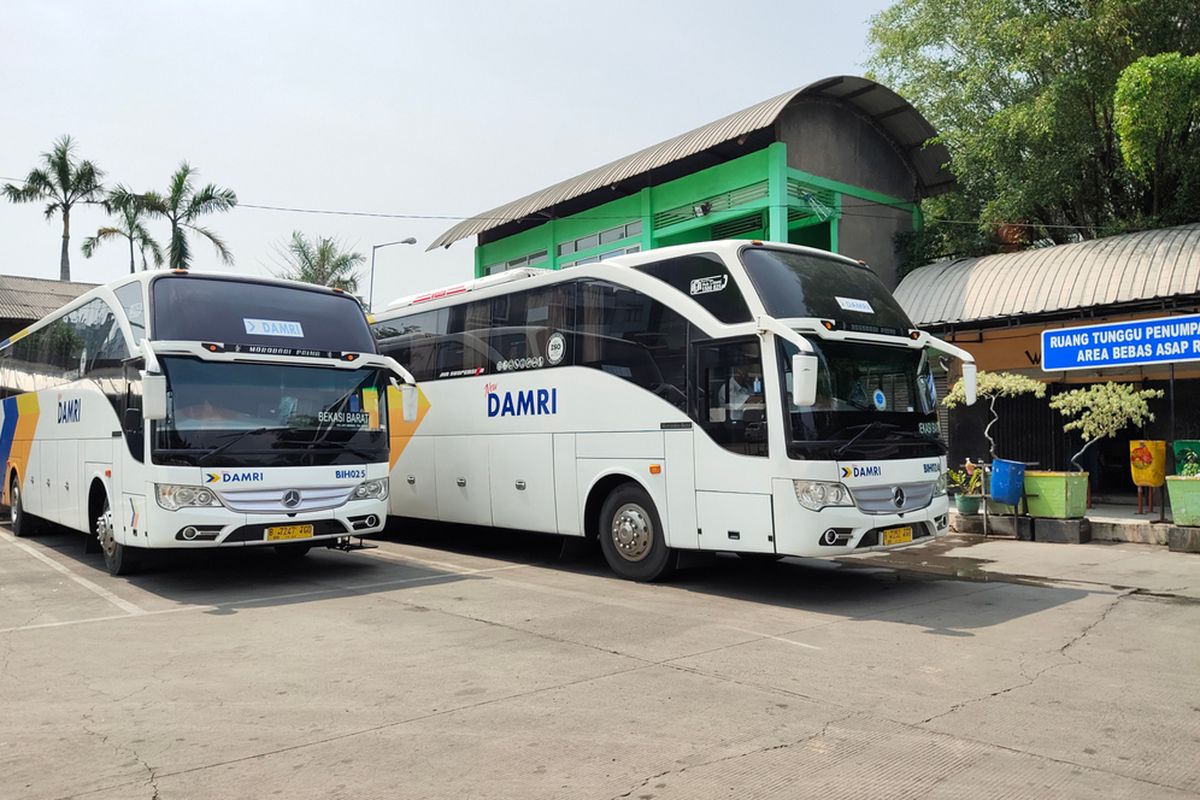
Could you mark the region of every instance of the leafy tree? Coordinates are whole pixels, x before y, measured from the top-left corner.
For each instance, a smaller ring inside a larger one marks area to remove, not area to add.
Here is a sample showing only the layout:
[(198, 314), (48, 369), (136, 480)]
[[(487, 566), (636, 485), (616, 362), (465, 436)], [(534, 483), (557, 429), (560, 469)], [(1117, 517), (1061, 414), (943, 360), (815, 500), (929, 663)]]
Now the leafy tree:
[[(932, 230), (923, 237), (898, 243), (923, 257), (984, 251), (1101, 236), (1132, 228), (1196, 220), (1197, 208), (1176, 198), (1162, 198), (1156, 206), (1152, 190), (1125, 167), (1115, 130), (1114, 90), (1121, 73), (1141, 56), (1170, 52), (1194, 53), (1200, 50), (1200, 19), (1193, 0), (900, 0), (870, 20), (871, 72), (917, 106), (934, 125), (951, 154), (951, 165), (961, 192), (928, 200), (922, 206)], [(1006, 235), (1001, 223), (1016, 223), (1019, 236)]]
[(1064, 424), (1064, 431), (1078, 430), (1085, 444), (1070, 460), (1080, 473), (1084, 470), (1078, 460), (1088, 448), (1097, 441), (1114, 436), (1130, 424), (1140, 426), (1155, 419), (1155, 415), (1149, 410), (1148, 399), (1163, 398), (1163, 390), (1137, 390), (1130, 384), (1104, 382), (1060, 394), (1050, 399), (1050, 407), (1072, 420)]
[(1200, 204), (1200, 54), (1186, 57), (1176, 52), (1140, 58), (1122, 72), (1115, 89), (1115, 125), (1124, 164), (1135, 177), (1151, 188), (1151, 215), (1157, 215), (1161, 207), (1186, 204), (1194, 208)]
[(170, 237), (168, 245), (168, 266), (173, 269), (187, 269), (191, 266), (192, 255), (187, 236), (188, 231), (208, 240), (213, 245), (222, 261), (227, 264), (233, 264), (233, 257), (226, 244), (215, 232), (198, 224), (199, 218), (211, 213), (228, 211), (236, 206), (237, 198), (234, 191), (210, 183), (197, 190), (193, 178), (198, 172), (186, 162), (182, 162), (171, 178), (167, 192), (161, 195), (151, 192), (143, 196), (146, 209), (152, 214), (167, 219), (170, 224)]
[[(996, 400), (1001, 397), (1014, 397), (1028, 393), (1040, 398), (1045, 396), (1045, 384), (1032, 378), (1015, 373), (982, 371), (977, 373), (977, 397), (988, 398), (991, 419), (984, 430), (984, 435), (988, 442), (990, 455), (994, 461), (997, 457), (994, 440), (991, 434), (992, 427), (1000, 420), (996, 408)], [(942, 402), (945, 407), (953, 408), (966, 402), (964, 382), (959, 378)]]
[(89, 160), (81, 160), (77, 157), (75, 141), (67, 134), (54, 141), (51, 151), (41, 154), (42, 165), (29, 171), (22, 186), (5, 184), (2, 191), (5, 197), (15, 203), (47, 202), (43, 211), (48, 220), (58, 213), (62, 219), (62, 236), (60, 262), (60, 280), (70, 281), (69, 243), (71, 211), (75, 204), (93, 202), (103, 191), (102, 180), (105, 173)]
[(144, 196), (130, 192), (125, 186), (119, 185), (110, 191), (104, 201), (105, 210), (119, 218), (118, 225), (101, 227), (94, 236), (88, 237), (82, 243), (82, 251), (85, 257), (91, 258), (99, 245), (105, 241), (121, 238), (127, 239), (129, 246), (129, 265), (131, 274), (135, 272), (135, 251), (140, 252), (143, 270), (147, 269), (146, 251), (150, 251), (156, 267), (163, 265), (163, 253), (159, 244), (149, 233), (142, 222), (147, 213)]
[(359, 276), (356, 269), (366, 261), (361, 253), (344, 250), (336, 239), (329, 237), (318, 237), (312, 242), (299, 231), (294, 231), (290, 240), (281, 248), (286, 267), (277, 273), (278, 277), (342, 289), (352, 293), (357, 291)]

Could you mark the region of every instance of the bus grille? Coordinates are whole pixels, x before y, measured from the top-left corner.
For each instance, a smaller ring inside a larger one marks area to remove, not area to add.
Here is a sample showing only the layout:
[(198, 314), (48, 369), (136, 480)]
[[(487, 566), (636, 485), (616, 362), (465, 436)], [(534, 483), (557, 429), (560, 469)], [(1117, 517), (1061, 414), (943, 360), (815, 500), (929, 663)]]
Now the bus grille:
[(882, 485), (851, 488), (851, 493), (858, 508), (867, 514), (892, 514), (926, 508), (931, 503), (935, 486), (933, 482), (893, 485)]
[[(342, 505), (349, 499), (354, 487), (344, 487), (249, 489), (220, 492), (220, 499), (231, 510), (242, 513), (292, 513), (313, 511), (336, 508)], [(300, 502), (287, 506), (284, 501), (285, 494), (295, 490), (300, 496)]]

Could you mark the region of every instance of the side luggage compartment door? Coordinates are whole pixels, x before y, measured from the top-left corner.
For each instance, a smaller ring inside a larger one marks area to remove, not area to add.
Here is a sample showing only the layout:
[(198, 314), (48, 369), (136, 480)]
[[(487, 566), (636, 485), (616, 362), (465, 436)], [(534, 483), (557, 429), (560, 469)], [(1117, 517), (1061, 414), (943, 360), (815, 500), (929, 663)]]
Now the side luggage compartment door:
[(499, 527), (554, 533), (557, 529), (553, 442), (553, 433), (539, 434), (488, 435), (490, 471), (490, 488), (493, 524)]
[[(438, 511), (435, 460), (435, 437), (421, 436), (411, 436), (403, 441), (403, 448), (390, 473), (389, 513), (398, 516), (426, 519), (438, 519)], [(396, 448), (400, 440), (393, 440), (392, 447)]]
[(437, 436), (435, 444), (438, 519), (448, 522), (489, 526), (493, 524), (490, 493), (488, 445), (486, 436)]

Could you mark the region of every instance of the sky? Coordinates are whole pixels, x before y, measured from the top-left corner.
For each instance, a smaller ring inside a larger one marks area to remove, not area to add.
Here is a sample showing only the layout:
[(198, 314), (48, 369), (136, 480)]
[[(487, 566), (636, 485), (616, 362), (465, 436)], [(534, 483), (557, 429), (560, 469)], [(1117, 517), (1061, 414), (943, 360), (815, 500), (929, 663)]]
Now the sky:
[[(474, 239), (428, 253), (428, 244), (458, 221), (825, 76), (863, 73), (868, 19), (888, 2), (651, 0), (440, 2), (101, 1), (5, 0), (0, 37), (0, 177), (21, 179), (60, 134), (76, 138), (80, 154), (107, 172), (106, 183), (162, 190), (181, 160), (199, 170), (199, 180), (234, 189), (242, 204), (413, 216), (409, 219), (272, 211), (242, 207), (204, 219), (233, 250), (235, 265), (224, 267), (204, 241), (194, 243), (194, 268), (269, 275), (282, 269), (281, 247), (293, 232), (332, 237), (369, 258), (373, 245), (415, 237), (419, 243), (376, 250), (375, 304), (472, 277)], [(0, 273), (58, 278), (61, 222), (44, 220), (40, 206), (0, 203)], [(71, 268), (75, 281), (107, 282), (128, 273), (128, 248), (122, 240), (104, 244), (87, 260), (78, 245), (107, 221), (99, 207), (78, 207), (72, 215)], [(151, 234), (165, 244), (167, 224), (151, 221)]]

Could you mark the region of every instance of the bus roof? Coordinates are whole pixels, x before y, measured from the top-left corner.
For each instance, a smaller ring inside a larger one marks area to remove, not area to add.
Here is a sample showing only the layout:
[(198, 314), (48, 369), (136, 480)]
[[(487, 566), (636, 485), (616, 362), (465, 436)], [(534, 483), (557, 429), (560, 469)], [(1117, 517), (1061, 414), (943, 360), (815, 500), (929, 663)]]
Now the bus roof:
[[(824, 250), (798, 245), (757, 240), (728, 239), (662, 247), (614, 257), (589, 265), (620, 269), (634, 267), (671, 258), (702, 253), (718, 253), (736, 261), (736, 254), (746, 246), (758, 246), (804, 253), (842, 262), (851, 267), (865, 268), (864, 262)], [(412, 306), (514, 282), (522, 282), (531, 278), (553, 275), (568, 279), (570, 271), (522, 267), (443, 287), (432, 291), (401, 297), (386, 306), (385, 312), (398, 311)]]

